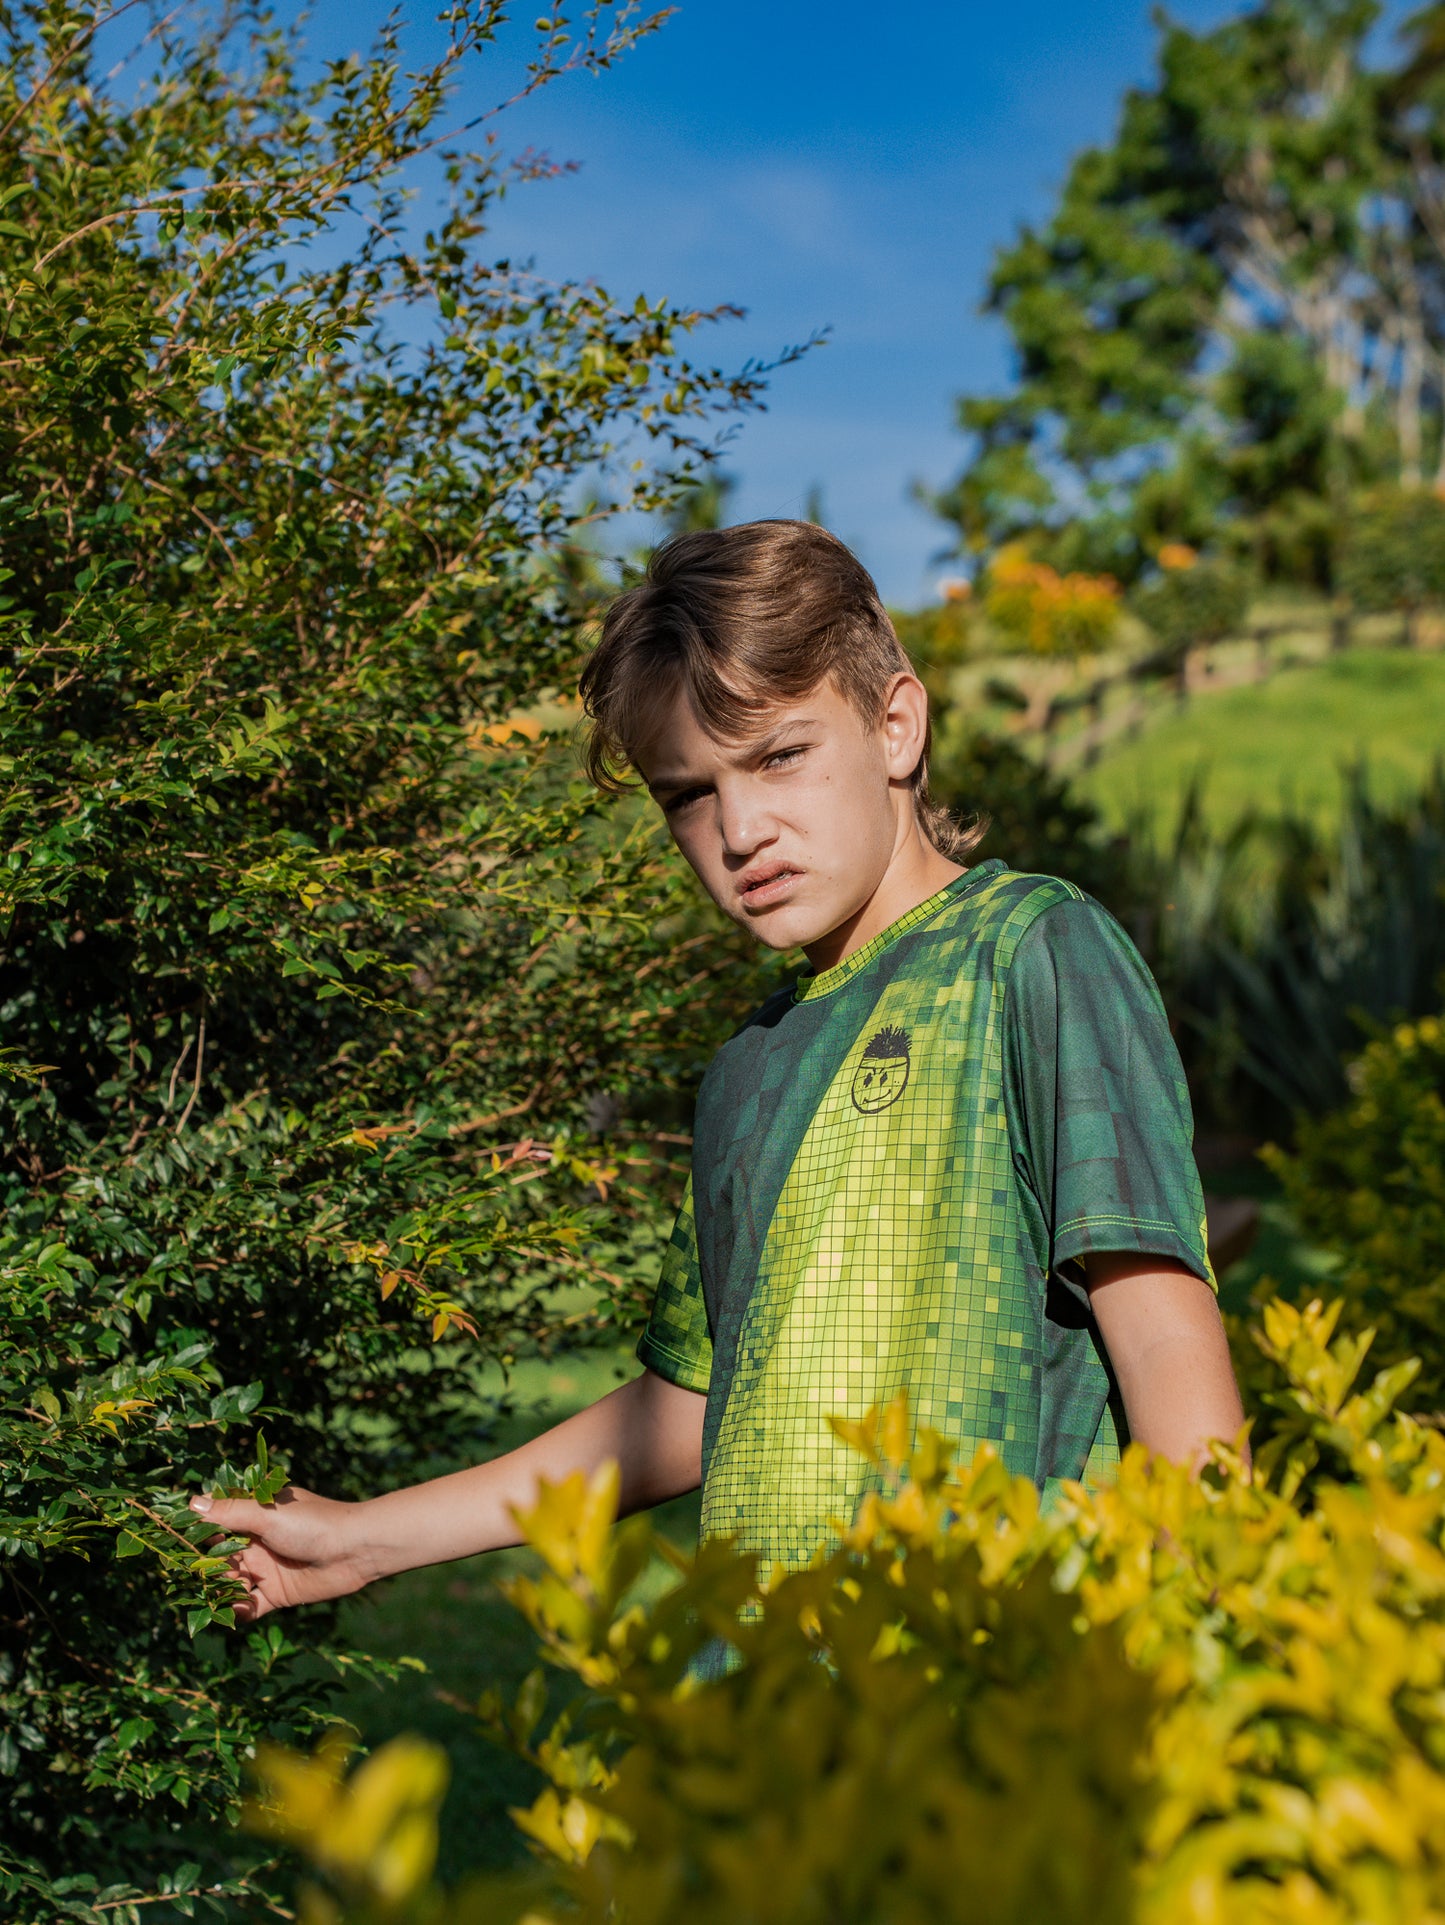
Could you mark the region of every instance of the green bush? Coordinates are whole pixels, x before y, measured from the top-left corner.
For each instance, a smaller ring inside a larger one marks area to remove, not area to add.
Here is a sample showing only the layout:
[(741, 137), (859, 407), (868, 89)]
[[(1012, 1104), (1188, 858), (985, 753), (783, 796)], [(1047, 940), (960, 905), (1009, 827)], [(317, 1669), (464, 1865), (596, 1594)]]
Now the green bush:
[(1166, 665), (1178, 666), (1193, 647), (1224, 639), (1242, 626), (1249, 607), (1249, 580), (1242, 570), (1229, 562), (1207, 558), (1160, 570), (1132, 589), (1128, 602), (1132, 611), (1156, 637)]
[[(126, 48), (107, 8), (27, 0), (3, 11), (0, 428), (7, 482), (0, 506), (0, 928), (6, 1078), (0, 1078), (0, 1907), (11, 1919), (165, 1917), (264, 1875), (232, 1861), (220, 1822), (254, 1743), (321, 1717), (325, 1694), (280, 1625), (227, 1638), (229, 1592), (184, 1498), (213, 1482), (275, 1484), (260, 1435), (301, 1480), (340, 1494), (414, 1477), (483, 1442), (478, 1368), (579, 1320), (554, 1290), (591, 1274), (598, 1200), (624, 1195), (607, 1228), (625, 1288), (629, 1221), (668, 1190), (645, 1124), (625, 1121), (632, 1089), (677, 1090), (707, 1053), (728, 967), (699, 1017), (690, 950), (667, 939), (675, 876), (642, 830), (624, 835), (574, 780), (559, 706), (582, 644), (573, 605), (546, 559), (578, 521), (581, 477), (643, 461), (617, 505), (661, 504), (707, 464), (715, 413), (749, 403), (760, 383), (692, 367), (682, 345), (702, 316), (536, 279), (484, 251), (494, 197), (541, 163), (446, 139), (448, 96), (463, 75), (479, 88), (502, 8), (488, 0), (447, 8), (430, 65), (385, 28), (372, 55), (302, 71), (298, 47), (258, 10), (174, 11)], [(567, 67), (605, 68), (639, 30), (604, 9), (539, 25), (527, 89)], [(408, 208), (411, 179), (445, 189), (429, 226)], [(328, 1646), (324, 1612), (307, 1630), (334, 1668), (364, 1661)]]
[(1362, 499), (1347, 521), (1339, 568), (1339, 586), (1357, 607), (1369, 611), (1399, 611), (1406, 617), (1406, 641), (1418, 639), (1418, 613), (1424, 606), (1445, 601), (1445, 500), (1424, 489), (1390, 489)]
[[(344, 1753), (264, 1756), (254, 1825), (301, 1848), (320, 1880), (303, 1893), (302, 1917), (462, 1924), (507, 1919), (626, 1925), (919, 1925), (945, 1918), (974, 1924), (1357, 1925), (1360, 1920), (1427, 1921), (1445, 1904), (1445, 1748), (1438, 1708), (1445, 1681), (1445, 1437), (1392, 1412), (1410, 1364), (1355, 1388), (1369, 1337), (1335, 1334), (1336, 1312), (1268, 1305), (1260, 1335), (1281, 1415), (1251, 1483), (1225, 1448), (1203, 1481), (1131, 1449), (1114, 1485), (1068, 1489), (1046, 1517), (1028, 1480), (1012, 1480), (989, 1449), (961, 1468), (936, 1436), (914, 1440), (903, 1402), (841, 1431), (877, 1464), (884, 1486), (815, 1566), (769, 1585), (724, 1543), (706, 1545), (657, 1603), (633, 1604), (629, 1589), (649, 1550), (645, 1522), (610, 1531), (616, 1478), (574, 1479), (545, 1493), (527, 1527), (544, 1569), (511, 1587), (549, 1659), (586, 1691), (560, 1723), (546, 1727), (540, 1674), (496, 1720), (551, 1781), (520, 1823), (542, 1854), (535, 1879), (441, 1894), (430, 1885), (442, 1760), (405, 1740), (345, 1776)], [(702, 1684), (687, 1666), (716, 1637), (735, 1654), (730, 1674)]]
[(1275, 1148), (1265, 1153), (1297, 1218), (1341, 1261), (1329, 1280), (1355, 1313), (1377, 1329), (1376, 1351), (1390, 1362), (1417, 1355), (1423, 1363), (1411, 1402), (1428, 1413), (1445, 1414), (1445, 1022), (1433, 1016), (1399, 1026), (1372, 1041), (1349, 1069), (1350, 1099), (1342, 1109), (1323, 1117), (1302, 1119), (1290, 1155)]

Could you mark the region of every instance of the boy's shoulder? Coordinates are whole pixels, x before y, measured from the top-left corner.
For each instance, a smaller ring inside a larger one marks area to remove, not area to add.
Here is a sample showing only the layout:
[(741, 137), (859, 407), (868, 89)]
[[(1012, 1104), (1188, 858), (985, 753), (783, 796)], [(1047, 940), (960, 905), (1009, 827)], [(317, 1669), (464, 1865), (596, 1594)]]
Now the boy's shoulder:
[(1013, 944), (1043, 913), (1065, 902), (1098, 906), (1076, 885), (1059, 876), (1011, 870), (1001, 863), (990, 863), (968, 873), (978, 878), (975, 887), (963, 887), (940, 915), (939, 925), (967, 941)]
[(1012, 870), (995, 858), (968, 871), (912, 933), (928, 959), (923, 966), (938, 967), (938, 951), (957, 953), (957, 966), (981, 974), (997, 975), (1006, 972), (1022, 939), (1050, 910), (1074, 904), (1076, 916), (1108, 915), (1076, 884), (1057, 876)]

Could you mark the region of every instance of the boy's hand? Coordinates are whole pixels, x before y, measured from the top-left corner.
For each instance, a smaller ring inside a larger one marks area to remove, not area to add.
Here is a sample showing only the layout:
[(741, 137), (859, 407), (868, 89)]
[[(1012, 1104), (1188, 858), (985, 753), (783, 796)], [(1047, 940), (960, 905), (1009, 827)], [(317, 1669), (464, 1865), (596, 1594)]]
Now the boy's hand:
[(555, 1482), (578, 1470), (589, 1477), (604, 1462), (621, 1467), (621, 1513), (627, 1514), (696, 1488), (701, 1480), (701, 1444), (706, 1398), (645, 1370), (610, 1394), (503, 1457), (355, 1503), (326, 1499), (293, 1485), (282, 1489), (273, 1505), (246, 1498), (195, 1497), (190, 1507), (220, 1531), (250, 1539), (230, 1560), (230, 1568), (247, 1593), (235, 1612), (247, 1624), (278, 1608), (347, 1596), (380, 1577), (518, 1544), (517, 1514), (536, 1504), (540, 1480)]
[(226, 1535), (244, 1535), (251, 1541), (230, 1559), (230, 1569), (247, 1593), (235, 1608), (238, 1621), (250, 1623), (276, 1608), (342, 1597), (358, 1590), (377, 1573), (364, 1567), (357, 1550), (355, 1521), (360, 1506), (323, 1497), (289, 1485), (279, 1492), (274, 1504), (264, 1505), (248, 1498), (192, 1497), (190, 1507)]

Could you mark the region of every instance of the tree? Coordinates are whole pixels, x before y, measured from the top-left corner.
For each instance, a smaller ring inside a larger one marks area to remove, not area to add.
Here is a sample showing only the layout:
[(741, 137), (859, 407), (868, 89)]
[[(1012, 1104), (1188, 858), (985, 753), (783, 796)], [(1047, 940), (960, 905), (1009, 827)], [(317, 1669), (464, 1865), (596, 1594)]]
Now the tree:
[(1419, 645), (1421, 612), (1426, 606), (1445, 603), (1445, 501), (1437, 494), (1419, 489), (1382, 491), (1364, 501), (1352, 520), (1343, 545), (1341, 584), (1351, 601), (1364, 610), (1399, 611), (1403, 616), (1405, 645)]
[(1131, 598), (1132, 611), (1147, 625), (1158, 643), (1160, 666), (1176, 676), (1180, 699), (1187, 699), (1190, 688), (1190, 659), (1193, 649), (1223, 640), (1241, 627), (1248, 609), (1249, 583), (1241, 571), (1215, 559), (1199, 558), (1184, 546), (1164, 549), (1161, 566), (1136, 586)]
[(666, 518), (665, 529), (668, 535), (716, 530), (726, 525), (731, 500), (738, 486), (735, 478), (714, 468), (681, 497)]
[(1019, 379), (1008, 396), (964, 398), (958, 417), (974, 443), (964, 474), (935, 503), (969, 548), (993, 547), (1033, 530), (1051, 533), (1056, 566), (1102, 569), (1131, 580), (1166, 540), (1201, 545), (1224, 532), (1268, 573), (1328, 582), (1345, 503), (1355, 487), (1397, 475), (1407, 486), (1445, 463), (1445, 8), (1417, 15), (1400, 65), (1382, 73), (1365, 65), (1365, 45), (1381, 9), (1371, 0), (1269, 0), (1202, 35), (1165, 23), (1154, 84), (1126, 95), (1113, 144), (1077, 158), (1051, 220), (999, 253), (985, 306), (1004, 320), (1014, 344)]
[[(389, 22), (370, 54), (302, 75), (298, 44), (249, 3), (155, 14), (126, 49), (100, 0), (19, 0), (2, 8), (0, 310), (0, 627), (0, 1003), (6, 1030), (0, 1097), (0, 1514), (0, 1886), (12, 1915), (118, 1918), (129, 1901), (236, 1888), (218, 1821), (257, 1736), (321, 1715), (281, 1630), (228, 1639), (228, 1591), (183, 1498), (216, 1481), (274, 1488), (282, 1468), (339, 1493), (437, 1467), (484, 1437), (476, 1367), (563, 1327), (552, 1287), (606, 1266), (620, 1292), (667, 1182), (646, 1114), (690, 1077), (710, 1042), (689, 941), (668, 938), (674, 876), (652, 843), (579, 789), (565, 746), (579, 610), (550, 559), (589, 516), (580, 481), (603, 473), (619, 508), (664, 509), (713, 459), (713, 419), (756, 401), (766, 369), (727, 375), (687, 359), (687, 338), (712, 316), (537, 276), (485, 251), (493, 199), (550, 164), (507, 159), (486, 112), (449, 137), (449, 96), (489, 60), (501, 0), (447, 6), (438, 57), (417, 61)], [(599, 4), (539, 21), (524, 93), (571, 69), (602, 71), (657, 20)], [(591, 1125), (602, 1100), (629, 1117), (602, 1142)], [(407, 202), (431, 182), (441, 189), (428, 223)]]

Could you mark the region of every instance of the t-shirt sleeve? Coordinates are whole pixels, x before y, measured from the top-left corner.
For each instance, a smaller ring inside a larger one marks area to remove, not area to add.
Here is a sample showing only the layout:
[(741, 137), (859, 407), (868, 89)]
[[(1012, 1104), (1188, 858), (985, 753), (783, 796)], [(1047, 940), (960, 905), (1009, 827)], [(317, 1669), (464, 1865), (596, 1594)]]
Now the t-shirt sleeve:
[(706, 1393), (711, 1377), (712, 1347), (702, 1286), (691, 1185), (689, 1181), (662, 1264), (651, 1312), (636, 1351), (644, 1366), (667, 1380), (690, 1390)]
[(1005, 1086), (1010, 1109), (1016, 1169), (1038, 1205), (1049, 1252), (1049, 1273), (1087, 1305), (1080, 1258), (1089, 1252), (1122, 1251), (1173, 1258), (1211, 1284), (1201, 1187), (1193, 1155), (1193, 1125), (1187, 1086), (1156, 984), (1128, 936), (1100, 905), (1087, 898), (1061, 902), (1044, 911), (1024, 934), (1015, 953), (1005, 993)]

